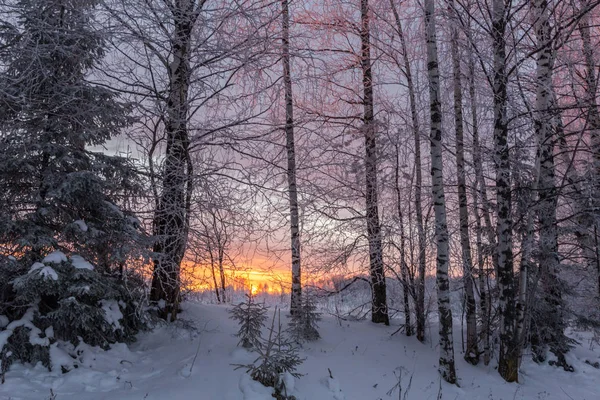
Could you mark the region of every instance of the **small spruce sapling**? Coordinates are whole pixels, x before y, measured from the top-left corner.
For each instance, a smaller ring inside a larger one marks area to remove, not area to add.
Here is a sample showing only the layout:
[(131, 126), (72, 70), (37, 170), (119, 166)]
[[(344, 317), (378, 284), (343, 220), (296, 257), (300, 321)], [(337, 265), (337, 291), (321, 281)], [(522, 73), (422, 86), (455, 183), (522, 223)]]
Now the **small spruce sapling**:
[(264, 326), (267, 319), (266, 315), (268, 308), (264, 303), (256, 303), (251, 293), (246, 295), (247, 301), (239, 304), (230, 309), (229, 312), (231, 314), (230, 318), (236, 320), (241, 327), (235, 336), (241, 338), (238, 344), (247, 349), (258, 348), (261, 346), (261, 331)]
[[(256, 348), (258, 355), (257, 359), (251, 364), (245, 365), (235, 365), (236, 369), (245, 368), (253, 380), (257, 381), (267, 387), (273, 387), (275, 391), (273, 396), (279, 400), (293, 400), (296, 398), (288, 394), (284, 376), (289, 375), (295, 378), (303, 376), (296, 371), (298, 367), (304, 360), (298, 356), (298, 348), (294, 343), (286, 338), (282, 331), (280, 314), (276, 308), (269, 331), (269, 337), (265, 340), (263, 345)], [(279, 314), (279, 322), (277, 328), (275, 328), (275, 316)]]
[(320, 339), (320, 335), (318, 331), (318, 323), (321, 319), (321, 313), (318, 312), (316, 306), (313, 296), (307, 294), (302, 296), (300, 309), (292, 315), (288, 325), (287, 333), (288, 333), (291, 339), (298, 343), (309, 341), (314, 341)]

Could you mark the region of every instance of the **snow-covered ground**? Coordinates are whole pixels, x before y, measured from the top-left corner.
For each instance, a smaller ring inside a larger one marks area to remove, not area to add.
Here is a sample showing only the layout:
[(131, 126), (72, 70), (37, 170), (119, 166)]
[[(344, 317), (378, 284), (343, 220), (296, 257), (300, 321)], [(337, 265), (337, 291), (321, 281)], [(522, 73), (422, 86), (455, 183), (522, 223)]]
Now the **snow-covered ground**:
[[(304, 346), (300, 353), (306, 359), (298, 371), (305, 375), (294, 382), (294, 395), (300, 400), (364, 400), (399, 399), (398, 389), (389, 392), (401, 379), (402, 399), (411, 400), (437, 399), (440, 392), (443, 399), (463, 399), (510, 400), (515, 399), (600, 400), (600, 370), (584, 363), (600, 361), (600, 350), (591, 348), (584, 333), (572, 334), (582, 343), (567, 357), (576, 370), (573, 374), (547, 365), (536, 365), (527, 359), (522, 367), (521, 384), (506, 384), (492, 367), (472, 366), (463, 361), (460, 354), (460, 336), (456, 340), (457, 371), (461, 387), (441, 383), (436, 370), (437, 352), (435, 345), (419, 343), (415, 338), (407, 338), (399, 334), (391, 336), (398, 326), (385, 327), (365, 321), (341, 321), (326, 315), (320, 323), (322, 340)], [(106, 352), (83, 348), (82, 366), (66, 374), (48, 372), (45, 368), (14, 365), (6, 375), (6, 383), (0, 386), (0, 399), (25, 400), (97, 400), (101, 399), (132, 400), (251, 400), (273, 399), (258, 383), (250, 380), (243, 370), (235, 370), (232, 365), (254, 361), (255, 355), (235, 346), (238, 340), (232, 335), (236, 330), (235, 322), (229, 319), (226, 306), (186, 303), (181, 318), (191, 322), (199, 329), (195, 332), (181, 327), (162, 327), (140, 335), (139, 341), (130, 346), (118, 345)]]

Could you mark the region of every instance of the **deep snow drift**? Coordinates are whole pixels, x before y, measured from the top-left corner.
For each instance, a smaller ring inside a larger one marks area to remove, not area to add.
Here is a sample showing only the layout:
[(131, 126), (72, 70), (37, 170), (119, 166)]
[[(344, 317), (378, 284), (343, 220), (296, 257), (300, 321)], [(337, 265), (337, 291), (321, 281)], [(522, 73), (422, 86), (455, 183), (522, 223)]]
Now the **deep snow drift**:
[[(440, 382), (436, 368), (437, 352), (434, 344), (421, 344), (414, 338), (407, 338), (399, 334), (390, 336), (398, 327), (374, 325), (367, 321), (343, 321), (325, 315), (320, 323), (321, 340), (305, 345), (300, 354), (306, 359), (299, 370), (304, 376), (286, 385), (299, 400), (362, 400), (399, 399), (398, 388), (392, 390), (401, 377), (402, 399), (413, 400), (437, 399), (440, 391), (443, 399), (504, 400), (521, 399), (574, 400), (596, 400), (600, 398), (600, 371), (584, 362), (600, 362), (600, 349), (590, 347), (589, 337), (582, 333), (571, 333), (581, 344), (567, 356), (577, 371), (571, 373), (546, 365), (536, 365), (526, 357), (520, 378), (521, 384), (504, 383), (492, 366), (472, 366), (462, 361), (460, 335), (455, 335), (455, 347), (460, 388)], [(0, 399), (22, 400), (94, 400), (103, 399), (144, 400), (272, 400), (268, 390), (231, 365), (252, 362), (256, 356), (236, 346), (236, 323), (229, 319), (226, 306), (185, 303), (181, 318), (197, 327), (196, 331), (178, 327), (161, 327), (140, 336), (138, 342), (130, 346), (117, 345), (107, 352), (82, 347), (82, 366), (68, 373), (50, 372), (40, 366), (14, 365), (6, 375), (6, 383), (0, 386)]]

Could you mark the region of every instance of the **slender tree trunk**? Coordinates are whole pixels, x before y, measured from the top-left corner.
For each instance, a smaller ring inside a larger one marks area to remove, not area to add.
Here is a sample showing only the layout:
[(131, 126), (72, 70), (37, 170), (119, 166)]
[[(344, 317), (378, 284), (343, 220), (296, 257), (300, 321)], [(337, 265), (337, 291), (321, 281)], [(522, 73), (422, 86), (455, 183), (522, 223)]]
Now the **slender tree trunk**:
[(210, 261), (212, 276), (215, 289), (216, 298), (218, 303), (221, 303), (221, 298), (219, 286), (217, 282), (216, 275), (214, 258), (212, 248), (212, 247), (209, 243), (208, 248), (208, 249)]
[(360, 32), (361, 44), (361, 65), (363, 77), (363, 99), (364, 111), (363, 120), (364, 124), (365, 146), (366, 192), (366, 209), (367, 229), (369, 245), (371, 283), (372, 289), (372, 322), (389, 325), (389, 321), (387, 305), (385, 274), (383, 263), (381, 230), (379, 221), (378, 208), (377, 163), (376, 132), (374, 117), (374, 106), (373, 89), (372, 68), (370, 50), (369, 4), (368, 0), (361, 0), (361, 28)]
[[(479, 141), (479, 126), (477, 117), (478, 113), (475, 86), (475, 63), (472, 55), (469, 58), (469, 91), (472, 121), (472, 142), (473, 161), (475, 172), (475, 181), (473, 199), (476, 221), (476, 237), (478, 260), (478, 273), (480, 304), (481, 334), (481, 338), (483, 342), (483, 354), (484, 364), (488, 365), (491, 359), (490, 330), (490, 314), (489, 310), (491, 301), (488, 289), (488, 275), (485, 269), (485, 260), (483, 244), (482, 235), (483, 230), (478, 202), (480, 197), (484, 206), (484, 211), (488, 216), (489, 221), (489, 210), (486, 188), (483, 174), (481, 152)], [(495, 242), (495, 237), (490, 220), (487, 227), (488, 237), (488, 241), (492, 240), (491, 245)], [(487, 250), (485, 254), (490, 254)]]
[(452, 321), (448, 272), (449, 258), (449, 236), (447, 226), (443, 174), (442, 145), (442, 122), (437, 44), (436, 39), (435, 11), (434, 0), (425, 0), (425, 21), (427, 48), (427, 60), (429, 84), (430, 106), (430, 135), (431, 157), (432, 192), (435, 216), (435, 231), (437, 251), (437, 269), (436, 276), (439, 318), (439, 344), (440, 348), (439, 371), (444, 380), (450, 383), (456, 383), (456, 375), (454, 361)]
[(190, 55), (191, 35), (198, 13), (193, 0), (177, 0), (172, 8), (174, 28), (171, 44), (173, 59), (169, 67), (169, 91), (166, 109), (165, 129), (167, 141), (162, 191), (154, 219), (154, 232), (156, 239), (153, 250), (155, 254), (154, 261), (154, 270), (150, 296), (151, 300), (160, 306), (160, 317), (174, 321), (178, 312), (180, 291), (180, 268), (187, 246), (189, 218), (189, 205), (192, 187), (187, 121), (189, 109), (188, 94), (190, 82)]
[(417, 229), (418, 262), (417, 285), (417, 292), (415, 305), (416, 323), (416, 333), (417, 339), (421, 342), (425, 342), (425, 327), (426, 323), (425, 314), (425, 284), (426, 262), (426, 241), (422, 210), (422, 172), (421, 149), (420, 130), (415, 93), (415, 89), (406, 41), (404, 36), (401, 22), (394, 0), (390, 0), (390, 4), (395, 18), (397, 31), (400, 39), (402, 49), (404, 64), (404, 73), (406, 77), (408, 90), (414, 141), (415, 147), (415, 172), (416, 177), (415, 188), (415, 209)]
[(221, 243), (219, 246), (218, 253), (218, 265), (220, 278), (221, 290), (221, 302), (225, 303), (227, 301), (226, 298), (225, 287), (224, 264), (224, 253), (225, 247), (224, 249), (225, 244)]
[[(479, 361), (477, 334), (476, 305), (474, 291), (472, 257), (469, 230), (468, 205), (466, 186), (464, 151), (463, 101), (459, 49), (459, 36), (456, 20), (451, 28), (451, 49), (453, 77), (454, 115), (456, 143), (457, 183), (459, 207), (460, 239), (462, 252), (463, 280), (465, 293), (467, 333), (465, 354), (464, 359), (475, 366)], [(454, 15), (454, 0), (449, 0), (449, 9), (450, 15)]]
[(283, 76), (285, 95), (285, 107), (286, 121), (285, 126), (287, 157), (287, 167), (288, 189), (290, 208), (291, 257), (292, 259), (292, 286), (290, 312), (292, 315), (297, 313), (301, 306), (301, 294), (302, 290), (301, 281), (301, 267), (300, 244), (299, 218), (296, 177), (296, 165), (294, 131), (293, 98), (291, 72), (290, 66), (289, 35), (289, 7), (288, 0), (281, 0), (282, 10), (282, 50)]
[(477, 187), (478, 183), (476, 178), (475, 184), (473, 188), (473, 208), (475, 220), (476, 245), (479, 294), (480, 299), (479, 304), (479, 315), (481, 323), (480, 335), (479, 339), (483, 344), (484, 365), (488, 365), (490, 361), (490, 345), (489, 324), (488, 299), (488, 294), (486, 280), (487, 275), (485, 272), (485, 257), (483, 247), (482, 233), (483, 229), (482, 225), (478, 199), (479, 195)]
[(561, 286), (558, 275), (559, 259), (558, 253), (557, 210), (557, 191), (555, 179), (554, 149), (555, 139), (554, 118), (552, 109), (553, 101), (552, 75), (554, 56), (547, 0), (537, 0), (533, 3), (536, 17), (535, 30), (538, 47), (542, 49), (538, 54), (537, 65), (536, 107), (535, 129), (539, 140), (538, 154), (539, 174), (538, 184), (539, 202), (538, 217), (540, 229), (539, 240), (539, 253), (540, 273), (542, 285), (542, 300), (540, 305), (542, 318), (538, 325), (539, 345), (533, 348), (534, 354), (545, 359), (546, 345), (557, 356), (558, 364), (566, 370), (572, 369), (565, 360), (565, 354), (569, 349), (568, 340), (564, 332), (566, 327)]
[[(488, 252), (491, 255), (495, 274), (498, 274), (498, 266), (497, 253), (490, 250), (496, 247), (496, 231), (492, 224), (491, 215), (492, 209), (487, 192), (487, 185), (484, 177), (482, 151), (479, 139), (478, 111), (475, 93), (476, 93), (475, 74), (475, 64), (474, 55), (469, 56), (469, 68), (470, 72), (469, 81), (469, 90), (471, 103), (471, 107), (473, 131), (473, 162), (476, 178), (478, 182), (477, 188), (481, 200), (482, 214), (485, 225), (489, 247)], [(466, 30), (470, 44), (472, 41), (470, 30)]]
[(513, 263), (512, 216), (511, 218), (512, 203), (507, 115), (507, 84), (506, 59), (506, 45), (505, 34), (507, 22), (506, 2), (502, 0), (492, 0), (492, 42), (494, 56), (493, 63), (494, 127), (494, 160), (496, 171), (497, 227), (497, 244), (496, 248), (498, 267), (499, 309), (500, 319), (500, 332), (499, 373), (508, 382), (518, 381), (518, 352), (516, 351), (515, 332), (516, 313)]
[(395, 179), (396, 201), (400, 232), (400, 263), (403, 292), (403, 302), (405, 318), (405, 332), (406, 336), (412, 336), (412, 328), (410, 308), (409, 295), (412, 286), (409, 282), (409, 278), (408, 266), (406, 262), (406, 244), (404, 228), (404, 221), (401, 203), (400, 170), (400, 156), (398, 143), (395, 146), (396, 153), (395, 158)]
[(221, 254), (219, 265), (220, 280), (221, 288), (222, 299), (223, 303), (228, 301), (228, 297), (226, 293), (226, 279), (224, 269), (223, 255)]
[(598, 232), (597, 228), (597, 224), (595, 224), (594, 227), (594, 237), (595, 253), (596, 269), (598, 276), (597, 275), (598, 293), (599, 298), (600, 296), (600, 250)]
[[(531, 193), (537, 192), (537, 181), (531, 187), (526, 201), (527, 205), (522, 212), (527, 215), (526, 220), (526, 224), (521, 243), (521, 258), (519, 268), (519, 286), (518, 299), (516, 305), (517, 310), (515, 338), (518, 348), (518, 354), (519, 358), (518, 365), (521, 365), (522, 354), (526, 339), (526, 321), (528, 297), (528, 287), (529, 273), (531, 266), (531, 262), (532, 254), (534, 229), (533, 222), (534, 213), (529, 209), (531, 206)], [(536, 166), (536, 170), (539, 171), (539, 166)]]

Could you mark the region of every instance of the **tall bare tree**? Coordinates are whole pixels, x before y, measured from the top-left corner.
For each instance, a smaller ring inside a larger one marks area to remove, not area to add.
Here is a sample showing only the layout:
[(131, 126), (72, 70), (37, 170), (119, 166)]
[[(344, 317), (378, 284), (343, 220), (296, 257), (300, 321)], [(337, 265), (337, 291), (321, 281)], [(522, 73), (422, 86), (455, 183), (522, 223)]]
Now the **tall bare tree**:
[(372, 290), (372, 321), (376, 323), (383, 323), (389, 326), (385, 274), (383, 262), (383, 251), (378, 206), (377, 163), (377, 129), (374, 116), (374, 101), (370, 33), (370, 12), (368, 0), (360, 0), (361, 18), (360, 34), (361, 44), (361, 56), (360, 60), (362, 73), (363, 93), (363, 127), (365, 140), (366, 202), (366, 218), (369, 247), (370, 270)]
[(425, 24), (427, 48), (427, 66), (429, 83), (430, 109), (430, 138), (431, 160), (432, 189), (435, 217), (435, 238), (437, 250), (437, 266), (436, 275), (439, 321), (439, 344), (440, 348), (439, 369), (441, 375), (448, 383), (456, 383), (454, 356), (452, 320), (452, 313), (450, 301), (450, 291), (448, 274), (449, 260), (449, 236), (447, 224), (446, 209), (443, 176), (442, 127), (442, 116), (440, 90), (440, 81), (437, 44), (434, 0), (425, 0)]
[(511, 7), (503, 0), (492, 0), (492, 32), (493, 69), (494, 123), (494, 161), (496, 172), (497, 242), (496, 251), (497, 255), (500, 325), (500, 348), (498, 372), (508, 382), (518, 381), (518, 355), (514, 332), (516, 316), (513, 259), (512, 220), (512, 200), (510, 170), (510, 160), (508, 136), (509, 132), (507, 113), (507, 87), (508, 83), (506, 45), (506, 32), (508, 17)]
[(415, 85), (405, 37), (402, 26), (402, 23), (394, 0), (390, 0), (390, 4), (396, 25), (395, 28), (400, 40), (401, 48), (404, 64), (404, 73), (408, 90), (410, 110), (415, 151), (415, 157), (414, 161), (415, 165), (415, 209), (417, 229), (418, 265), (415, 311), (416, 317), (416, 336), (419, 341), (424, 342), (425, 338), (426, 313), (425, 306), (425, 284), (426, 262), (426, 238), (425, 234), (422, 201), (422, 181), (421, 136), (416, 100)]
[(281, 0), (282, 10), (282, 54), (283, 74), (285, 97), (285, 130), (286, 138), (288, 193), (289, 197), (290, 213), (291, 250), (292, 264), (292, 287), (290, 312), (293, 316), (298, 311), (301, 305), (301, 294), (302, 290), (301, 281), (301, 266), (300, 243), (299, 220), (298, 202), (296, 176), (296, 163), (294, 133), (294, 112), (292, 82), (290, 64), (290, 28), (289, 5), (288, 0)]
[(459, 45), (459, 33), (454, 0), (448, 0), (451, 28), (451, 49), (453, 84), (454, 116), (456, 143), (456, 162), (459, 209), (460, 239), (462, 253), (461, 255), (466, 308), (467, 338), (464, 358), (468, 362), (475, 365), (479, 360), (477, 332), (476, 305), (474, 292), (473, 269), (469, 228), (468, 205), (466, 185), (464, 143), (463, 100), (460, 56)]
[(173, 32), (171, 38), (171, 48), (174, 54), (168, 65), (169, 75), (168, 98), (166, 103), (165, 130), (167, 143), (162, 186), (162, 190), (154, 216), (153, 229), (156, 241), (153, 250), (155, 254), (154, 261), (154, 270), (151, 289), (150, 299), (158, 304), (163, 303), (160, 313), (164, 319), (175, 320), (179, 306), (180, 274), (181, 262), (185, 254), (189, 227), (190, 205), (193, 187), (193, 170), (189, 152), (190, 141), (188, 131), (188, 118), (190, 107), (188, 96), (191, 76), (190, 61), (191, 53), (192, 33), (200, 12), (206, 0), (178, 0), (168, 6), (173, 25)]

